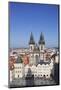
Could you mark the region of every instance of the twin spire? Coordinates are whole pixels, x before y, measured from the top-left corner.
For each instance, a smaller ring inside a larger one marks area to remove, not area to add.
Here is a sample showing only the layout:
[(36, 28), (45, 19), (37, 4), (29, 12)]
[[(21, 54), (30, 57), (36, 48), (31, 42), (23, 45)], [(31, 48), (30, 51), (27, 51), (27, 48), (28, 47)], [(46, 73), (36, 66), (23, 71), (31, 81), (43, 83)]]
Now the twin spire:
[[(41, 44), (45, 44), (45, 42), (44, 37), (42, 31), (40, 37), (40, 38), (38, 43)], [(31, 32), (29, 44), (35, 44), (34, 38), (32, 32)]]
[(29, 44), (35, 44), (34, 38), (32, 32), (31, 32)]
[(45, 44), (45, 42), (44, 37), (42, 31), (41, 33), (39, 43), (40, 44)]

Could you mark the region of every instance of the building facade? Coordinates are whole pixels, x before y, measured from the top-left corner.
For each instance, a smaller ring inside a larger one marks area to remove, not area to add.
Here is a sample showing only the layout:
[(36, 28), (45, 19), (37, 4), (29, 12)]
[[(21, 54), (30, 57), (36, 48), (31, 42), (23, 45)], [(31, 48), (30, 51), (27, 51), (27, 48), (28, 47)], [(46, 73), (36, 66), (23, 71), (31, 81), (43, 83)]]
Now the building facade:
[[(41, 33), (40, 38), (38, 44), (35, 43), (34, 38), (32, 33), (31, 32), (29, 43), (29, 48), (24, 48), (26, 49), (23, 48), (14, 50), (10, 53), (12, 57), (13, 54), (16, 59), (15, 63), (14, 64), (14, 68), (12, 69), (10, 69), (10, 81), (12, 81), (14, 77), (15, 78), (22, 78), (28, 76), (29, 78), (30, 75), (30, 71), (32, 76), (33, 75), (36, 79), (36, 77), (45, 78), (50, 78), (51, 76), (52, 71), (54, 66), (53, 56), (49, 53), (52, 53), (49, 51), (49, 52), (46, 50), (45, 49), (45, 40), (43, 34), (44, 33)], [(55, 59), (56, 57), (56, 62), (58, 62), (58, 59), (56, 55)]]

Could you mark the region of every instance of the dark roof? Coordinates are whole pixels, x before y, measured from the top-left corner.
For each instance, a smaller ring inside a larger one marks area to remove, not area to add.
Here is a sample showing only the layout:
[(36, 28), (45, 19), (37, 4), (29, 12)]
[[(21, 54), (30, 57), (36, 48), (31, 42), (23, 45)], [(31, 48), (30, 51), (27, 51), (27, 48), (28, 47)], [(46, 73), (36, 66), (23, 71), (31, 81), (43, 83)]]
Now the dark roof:
[(56, 57), (54, 56), (60, 55), (56, 53), (52, 55), (51, 58)]
[(44, 36), (43, 35), (41, 31), (41, 33), (39, 43), (40, 44), (45, 44)]
[(44, 60), (39, 60), (41, 61), (37, 64), (46, 64), (44, 65), (49, 64), (50, 64), (50, 61), (44, 62)]
[(22, 58), (18, 56), (17, 61), (16, 59), (16, 63), (22, 63), (23, 62)]
[(10, 65), (9, 68), (11, 70), (15, 69), (14, 68), (14, 65)]
[(13, 52), (13, 54), (17, 54), (17, 52)]
[(32, 32), (31, 32), (29, 44), (35, 44), (35, 43)]

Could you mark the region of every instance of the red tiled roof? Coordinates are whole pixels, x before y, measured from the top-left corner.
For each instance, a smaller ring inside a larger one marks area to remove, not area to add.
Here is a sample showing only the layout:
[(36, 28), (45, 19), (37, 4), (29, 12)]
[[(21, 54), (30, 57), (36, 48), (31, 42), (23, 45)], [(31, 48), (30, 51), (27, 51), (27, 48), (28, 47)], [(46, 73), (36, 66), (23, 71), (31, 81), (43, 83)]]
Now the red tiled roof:
[(26, 65), (27, 64), (29, 64), (29, 58), (26, 54), (23, 59), (23, 63)]

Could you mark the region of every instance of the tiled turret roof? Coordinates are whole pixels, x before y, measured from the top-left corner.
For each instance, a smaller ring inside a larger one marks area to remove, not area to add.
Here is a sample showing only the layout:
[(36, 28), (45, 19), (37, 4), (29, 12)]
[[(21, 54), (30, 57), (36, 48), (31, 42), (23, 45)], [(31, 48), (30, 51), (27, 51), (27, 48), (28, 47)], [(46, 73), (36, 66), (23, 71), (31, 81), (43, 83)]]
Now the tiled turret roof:
[(43, 35), (41, 31), (41, 33), (39, 43), (40, 44), (45, 44), (44, 36)]
[(35, 44), (35, 43), (32, 32), (31, 32), (29, 44)]

